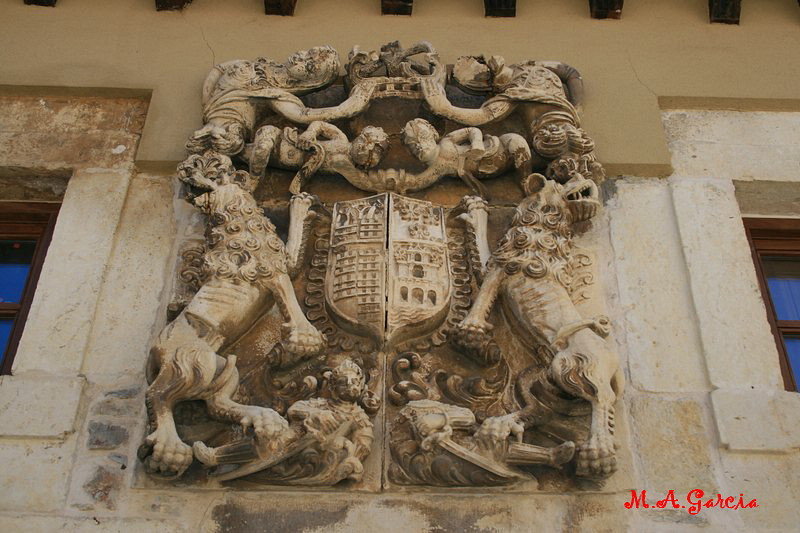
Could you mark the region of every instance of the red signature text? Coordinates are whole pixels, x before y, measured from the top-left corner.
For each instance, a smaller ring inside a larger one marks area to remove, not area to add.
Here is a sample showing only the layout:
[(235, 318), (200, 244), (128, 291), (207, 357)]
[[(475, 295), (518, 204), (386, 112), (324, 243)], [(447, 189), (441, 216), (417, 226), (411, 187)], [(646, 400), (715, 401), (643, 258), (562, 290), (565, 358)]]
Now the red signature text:
[(652, 504), (648, 503), (646, 490), (637, 491), (632, 489), (631, 500), (624, 503), (625, 509), (653, 508), (662, 509), (666, 508), (679, 509), (687, 509), (690, 514), (694, 515), (698, 514), (705, 508), (718, 508), (734, 510), (748, 508), (758, 508), (757, 499), (747, 500), (743, 493), (736, 497), (732, 496), (724, 497), (719, 493), (712, 497), (706, 497), (704, 491), (696, 488), (687, 494), (682, 500), (676, 495), (674, 490), (669, 490), (666, 496)]

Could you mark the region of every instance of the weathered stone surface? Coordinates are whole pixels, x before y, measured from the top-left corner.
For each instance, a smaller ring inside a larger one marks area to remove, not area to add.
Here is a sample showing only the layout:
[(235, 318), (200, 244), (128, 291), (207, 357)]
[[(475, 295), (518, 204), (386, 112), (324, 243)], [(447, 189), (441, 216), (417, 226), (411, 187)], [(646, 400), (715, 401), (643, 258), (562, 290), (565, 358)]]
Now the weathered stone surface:
[(6, 168), (0, 169), (0, 199), (7, 201), (29, 201), (58, 202), (62, 200), (68, 183), (69, 176), (40, 176), (30, 172), (15, 176), (8, 173)]
[(674, 177), (669, 180), (685, 260), (710, 381), (717, 388), (780, 388), (782, 384), (774, 338), (767, 322), (764, 306), (734, 193), (731, 180)]
[(104, 415), (118, 417), (130, 417), (137, 416), (141, 411), (141, 406), (137, 399), (142, 390), (138, 387), (132, 387), (110, 391), (95, 399), (91, 406), (90, 411), (92, 415)]
[[(0, 131), (0, 156), (5, 164), (31, 168), (39, 168), (58, 169), (82, 167), (123, 168), (131, 162), (138, 144), (139, 135), (125, 132), (109, 132), (76, 134), (54, 137), (50, 132), (14, 133)], [(42, 164), (42, 153), (49, 154), (46, 163)]]
[(800, 396), (795, 392), (759, 389), (719, 389), (712, 392), (711, 400), (721, 445), (733, 451), (746, 452), (787, 452), (800, 448)]
[[(7, 95), (0, 93), (0, 131), (8, 133), (49, 133), (59, 138), (72, 134), (79, 136), (91, 132), (125, 132), (133, 134), (141, 134), (149, 104), (145, 98), (118, 98), (51, 96), (30, 96), (21, 94)], [(48, 158), (48, 154), (39, 152), (31, 155), (37, 155), (43, 160)]]
[(107, 450), (114, 449), (128, 441), (128, 430), (124, 427), (117, 425), (94, 421), (90, 421), (88, 428), (88, 439), (86, 445), (89, 450), (102, 449)]
[(0, 376), (0, 436), (54, 438), (62, 438), (74, 430), (76, 416), (82, 390), (85, 382), (84, 378), (64, 378), (28, 375), (30, 376)]
[(800, 497), (800, 490), (797, 483), (797, 472), (800, 467), (800, 456), (795, 453), (788, 455), (741, 453), (722, 453), (722, 476), (725, 494), (737, 497), (742, 493), (745, 503), (756, 498), (758, 507), (736, 511), (722, 510), (729, 520), (740, 529), (744, 531), (796, 531), (800, 518), (800, 509), (794, 504)]
[(737, 112), (729, 111), (675, 110), (662, 113), (663, 122), (672, 157), (672, 163), (676, 176), (711, 176), (728, 179), (761, 179), (787, 181), (799, 181), (800, 177), (797, 170), (800, 165), (800, 148), (796, 141), (796, 133), (800, 127), (800, 113), (768, 112)]
[(99, 294), (92, 332), (88, 341), (83, 367), (88, 376), (110, 376), (140, 373), (147, 353), (147, 343), (141, 340), (151, 338), (162, 318), (161, 313), (163, 291), (168, 279), (168, 272), (175, 260), (170, 257), (175, 237), (175, 222), (172, 210), (174, 189), (169, 176), (136, 175), (132, 180), (122, 211), (119, 228), (114, 237), (113, 250), (109, 257), (104, 281)]
[(743, 216), (757, 215), (771, 217), (800, 217), (800, 182), (791, 182), (756, 180), (749, 181), (739, 180), (734, 182), (736, 193), (736, 198)]
[(23, 335), (20, 342), (14, 365), (14, 373), (39, 370), (56, 373), (75, 373), (80, 369), (95, 316), (95, 312), (123, 204), (127, 193), (130, 177), (130, 169), (117, 171), (95, 169), (76, 172), (70, 181), (57, 221), (53, 237), (42, 271)]
[(0, 470), (0, 486), (9, 488), (0, 502), (0, 510), (48, 512), (54, 513), (59, 511), (64, 505), (68, 479), (73, 466), (72, 459), (77, 440), (74, 435), (62, 442), (54, 441), (11, 439), (0, 439), (0, 459), (4, 467)]
[(166, 533), (174, 533), (190, 531), (192, 529), (180, 524), (176, 521), (167, 519), (151, 520), (136, 518), (93, 517), (81, 517), (49, 516), (18, 514), (0, 514), (0, 526), (6, 531), (23, 531), (31, 533), (51, 533), (55, 531), (62, 531), (72, 533), (93, 533), (100, 530), (110, 533), (151, 533), (156, 530)]
[(635, 393), (630, 396), (630, 413), (636, 451), (641, 472), (641, 485), (636, 489), (647, 489), (650, 494), (667, 494), (668, 490), (687, 492), (698, 487), (708, 492), (716, 490), (717, 484), (713, 475), (714, 460), (705, 422), (706, 418), (703, 405), (696, 400), (686, 397), (677, 399), (674, 395)]
[(698, 328), (688, 279), (685, 270), (670, 191), (667, 183), (661, 180), (624, 179), (616, 181), (616, 194), (607, 204), (615, 266), (618, 282), (623, 327), (620, 328), (629, 349), (628, 363), (633, 386), (651, 391), (684, 391), (708, 389)]
[(122, 476), (118, 471), (112, 470), (101, 466), (96, 469), (91, 479), (86, 482), (83, 486), (84, 491), (95, 501), (103, 505), (110, 510), (114, 510), (117, 508), (116, 497), (119, 490)]

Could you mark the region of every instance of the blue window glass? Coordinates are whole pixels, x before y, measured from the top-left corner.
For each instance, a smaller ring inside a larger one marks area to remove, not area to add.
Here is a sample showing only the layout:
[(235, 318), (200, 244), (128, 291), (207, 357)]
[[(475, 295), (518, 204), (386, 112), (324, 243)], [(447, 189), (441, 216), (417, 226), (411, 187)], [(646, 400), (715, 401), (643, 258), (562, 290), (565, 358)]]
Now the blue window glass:
[(796, 380), (800, 379), (800, 336), (790, 335), (785, 335), (783, 339), (792, 372)]
[(786, 257), (764, 256), (762, 262), (767, 283), (775, 311), (777, 320), (800, 320), (800, 257)]
[(2, 362), (6, 349), (10, 335), (12, 327), (13, 327), (14, 319), (0, 318), (0, 364)]
[(0, 303), (16, 303), (20, 302), (25, 286), (36, 246), (36, 241), (6, 240), (0, 240)]

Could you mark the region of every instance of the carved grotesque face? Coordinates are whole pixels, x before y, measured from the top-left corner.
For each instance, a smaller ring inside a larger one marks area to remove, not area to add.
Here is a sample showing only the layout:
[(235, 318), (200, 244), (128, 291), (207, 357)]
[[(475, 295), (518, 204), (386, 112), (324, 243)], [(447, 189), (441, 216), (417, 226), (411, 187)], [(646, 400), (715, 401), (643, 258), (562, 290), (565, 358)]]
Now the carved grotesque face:
[(333, 82), (337, 77), (340, 65), (337, 52), (328, 46), (315, 47), (307, 51), (301, 51), (294, 54), (290, 57), (286, 65), (286, 70), (290, 78), (310, 88), (320, 87)]
[(389, 141), (388, 136), (381, 127), (367, 126), (362, 131), (354, 140), (351, 145), (350, 151), (350, 155), (356, 166), (363, 168), (370, 168), (375, 166), (381, 161), (388, 150), (389, 146)]
[(415, 119), (408, 122), (403, 129), (403, 141), (416, 158), (422, 161), (429, 161), (433, 159), (438, 145), (439, 135), (436, 129), (428, 122), (423, 119)]
[(359, 367), (351, 361), (346, 361), (334, 370), (331, 377), (334, 395), (340, 400), (348, 402), (355, 402), (359, 400), (365, 391), (365, 380), (362, 372)]
[(217, 188), (220, 184), (225, 183), (234, 171), (233, 165), (229, 157), (224, 154), (208, 151), (201, 155), (196, 154), (190, 156), (178, 166), (177, 171), (179, 180), (196, 189), (207, 191)]
[[(588, 220), (596, 214), (600, 204), (598, 200), (598, 189), (594, 182), (585, 178), (579, 172), (572, 172), (569, 180), (563, 185), (551, 179), (547, 179), (540, 174), (532, 174), (525, 180), (524, 187), (527, 196), (517, 209), (512, 225), (528, 225), (542, 223), (549, 228), (556, 228), (563, 222), (568, 223)], [(565, 218), (568, 213), (570, 218)]]

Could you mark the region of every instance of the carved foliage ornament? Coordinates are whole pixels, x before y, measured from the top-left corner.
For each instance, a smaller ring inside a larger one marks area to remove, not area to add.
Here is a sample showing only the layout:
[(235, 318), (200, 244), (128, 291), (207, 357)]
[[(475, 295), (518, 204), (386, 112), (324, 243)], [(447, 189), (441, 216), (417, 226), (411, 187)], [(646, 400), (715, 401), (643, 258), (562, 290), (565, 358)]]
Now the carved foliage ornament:
[(282, 63), (267, 59), (229, 61), (215, 67), (203, 83), (203, 125), (187, 141), (188, 158), (177, 169), (189, 202), (206, 217), (203, 237), (184, 243), (170, 320), (151, 347), (148, 369), (148, 432), (139, 454), (147, 471), (160, 478), (184, 477), (198, 483), (249, 483), (347, 486), (376, 491), (398, 485), (481, 486), (535, 483), (534, 472), (550, 469), (564, 484), (573, 477), (603, 480), (616, 470), (614, 407), (624, 384), (618, 358), (609, 339), (611, 328), (595, 293), (592, 254), (578, 247), (573, 236), (599, 212), (597, 184), (605, 178), (590, 137), (580, 126), (581, 75), (562, 63), (535, 61), (507, 64), (501, 56), (463, 56), (448, 73), (430, 42), (405, 48), (393, 41), (374, 51), (351, 50), (341, 78), (339, 54), (327, 46), (298, 52)]

